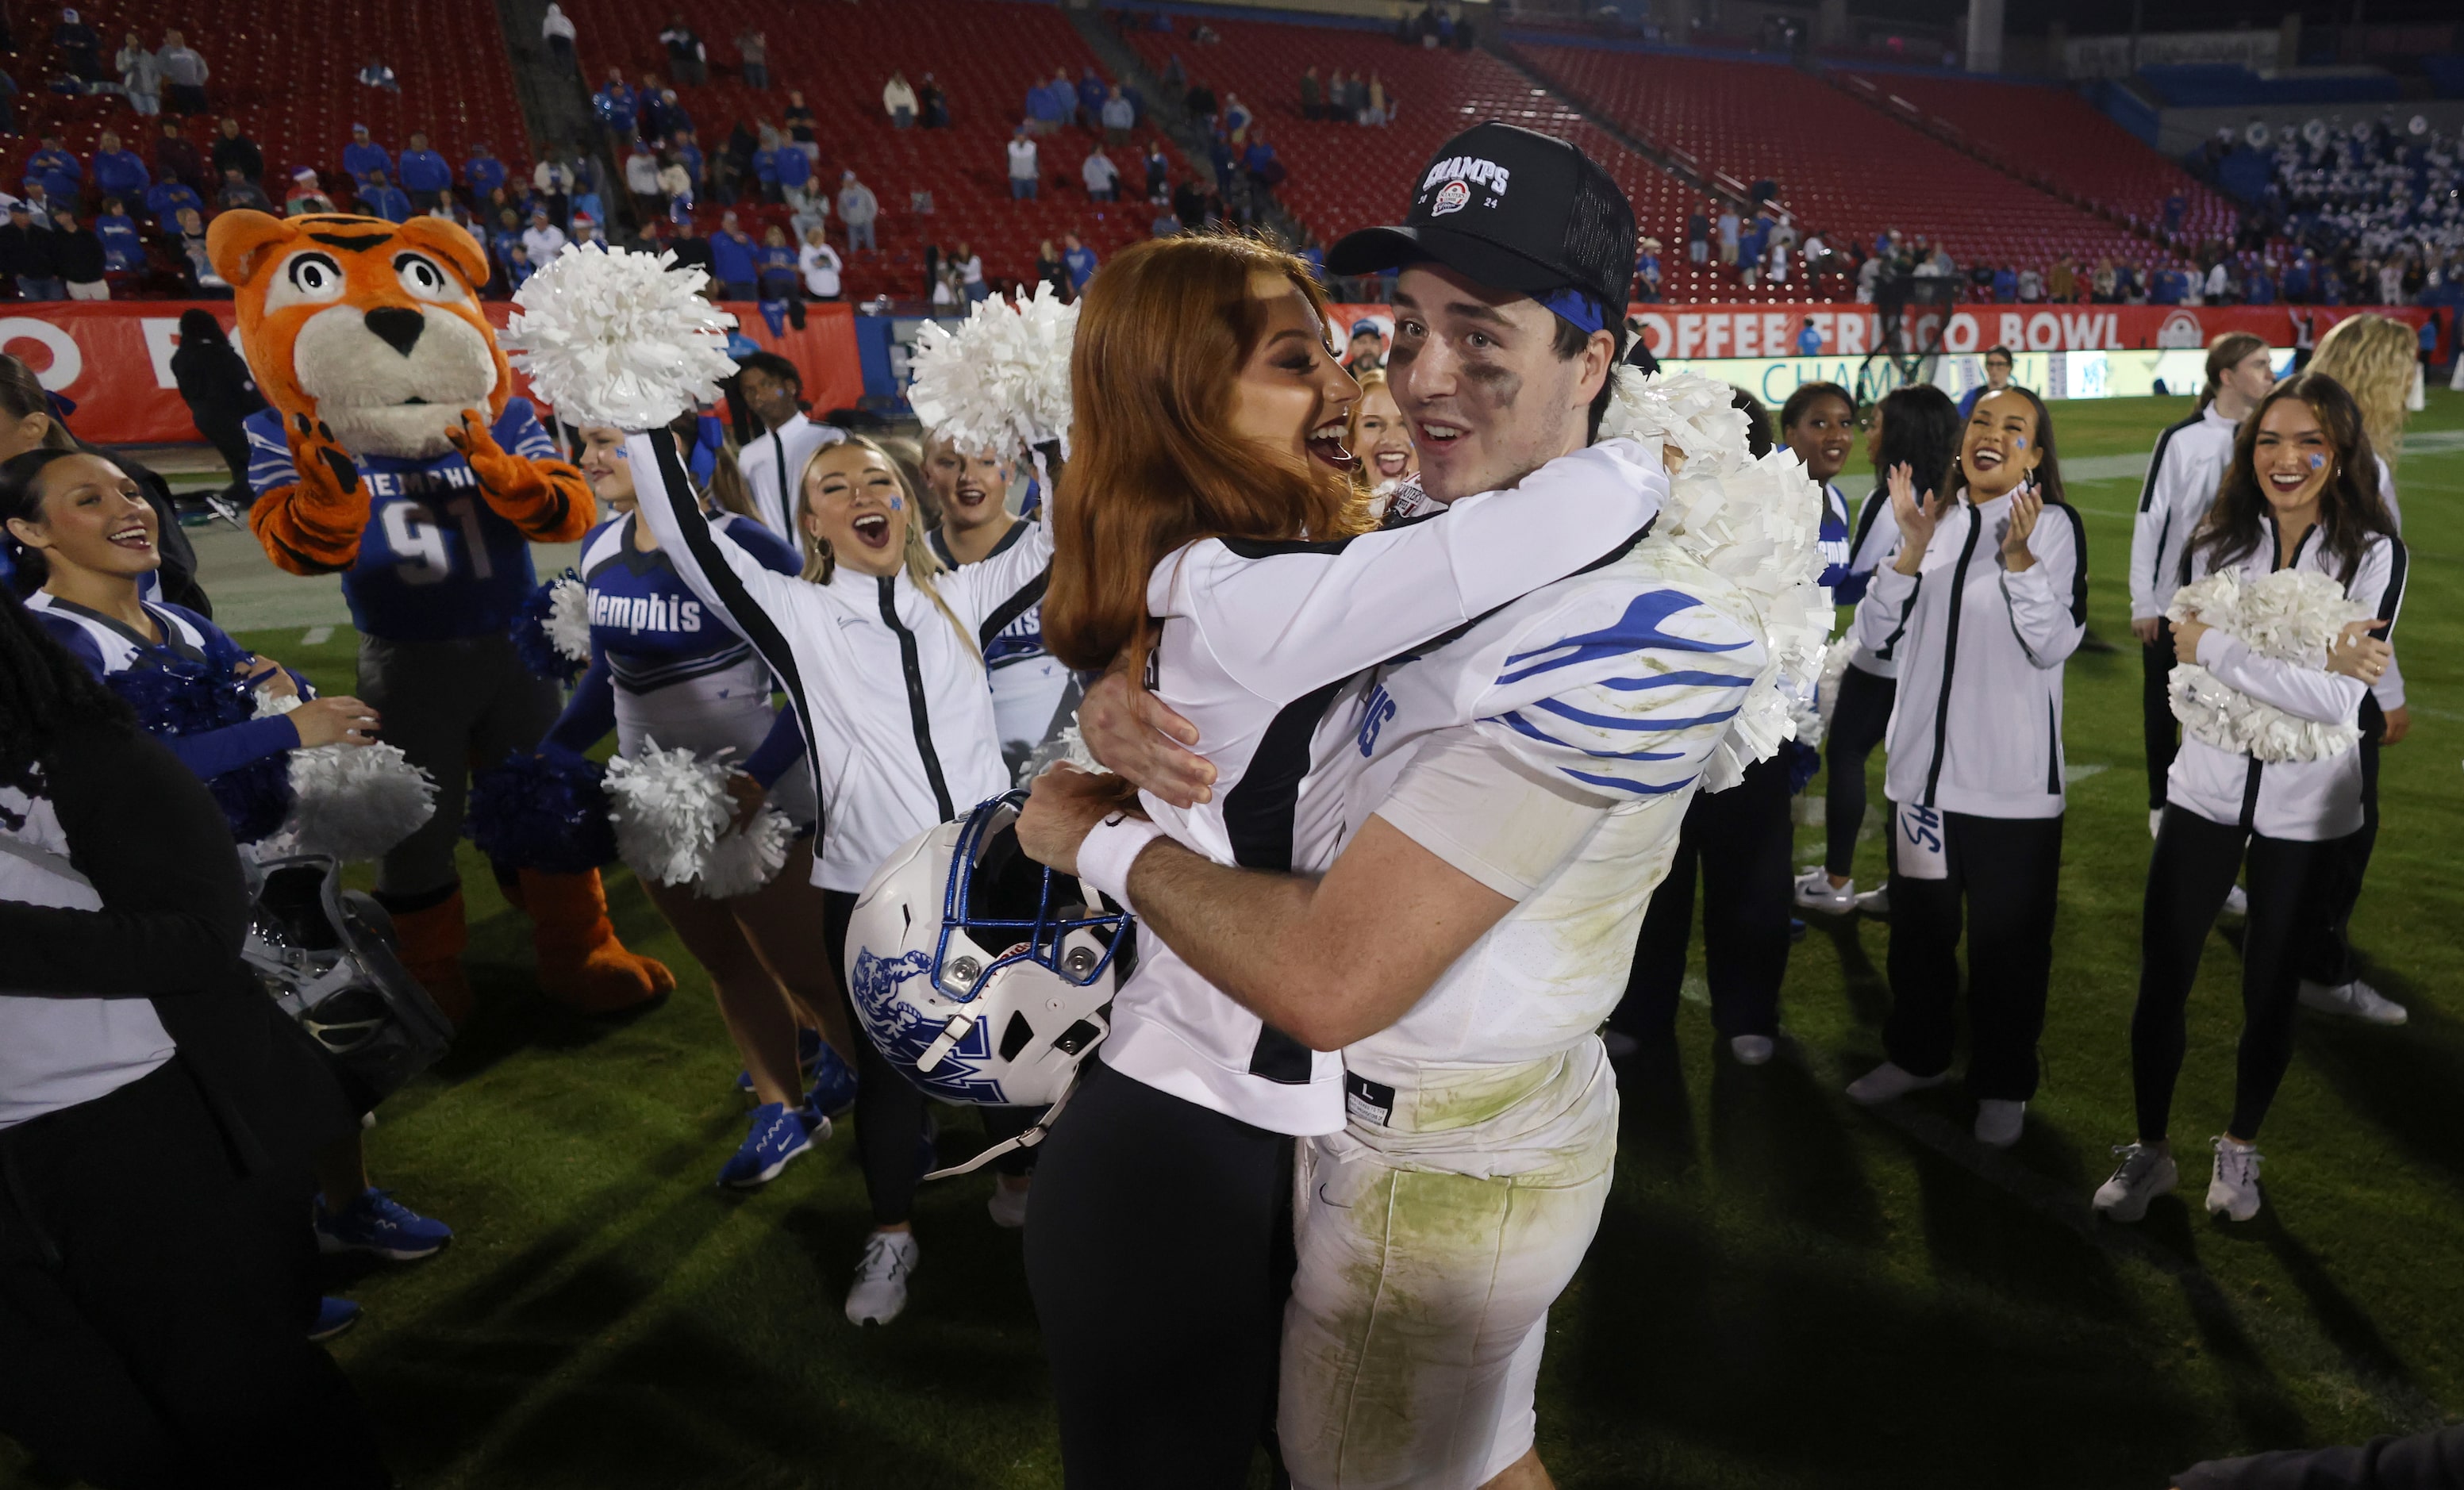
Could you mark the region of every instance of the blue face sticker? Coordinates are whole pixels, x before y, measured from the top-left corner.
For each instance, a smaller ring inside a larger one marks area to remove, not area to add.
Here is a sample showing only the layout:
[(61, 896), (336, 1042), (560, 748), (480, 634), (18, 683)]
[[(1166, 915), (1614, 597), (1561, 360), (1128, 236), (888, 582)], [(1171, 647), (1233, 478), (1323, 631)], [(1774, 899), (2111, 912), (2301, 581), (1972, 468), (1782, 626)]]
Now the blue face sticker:
[(893, 495), (890, 500), (890, 507), (892, 512), (903, 512), (903, 498)]
[(2027, 445), (2027, 439), (2023, 436), (2014, 436), (2013, 440), (2014, 448), (2024, 449)]
[(2309, 467), (2314, 471), (2321, 469), (2325, 463), (2325, 457), (2321, 454), (2314, 452), (2309, 455)]

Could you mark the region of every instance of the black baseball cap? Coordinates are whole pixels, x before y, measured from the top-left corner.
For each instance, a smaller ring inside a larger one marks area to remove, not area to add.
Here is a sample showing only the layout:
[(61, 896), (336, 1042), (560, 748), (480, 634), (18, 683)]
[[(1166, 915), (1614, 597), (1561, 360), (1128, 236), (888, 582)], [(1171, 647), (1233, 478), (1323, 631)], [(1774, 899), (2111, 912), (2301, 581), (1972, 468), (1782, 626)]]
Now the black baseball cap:
[(1623, 191), (1601, 166), (1566, 140), (1491, 120), (1458, 135), (1440, 148), (1423, 171), (1403, 225), (1356, 230), (1334, 244), (1327, 258), (1331, 273), (1361, 275), (1432, 259), (1484, 285), (1529, 294), (1584, 331), (1608, 329), (1621, 323), (1636, 258), (1637, 218)]

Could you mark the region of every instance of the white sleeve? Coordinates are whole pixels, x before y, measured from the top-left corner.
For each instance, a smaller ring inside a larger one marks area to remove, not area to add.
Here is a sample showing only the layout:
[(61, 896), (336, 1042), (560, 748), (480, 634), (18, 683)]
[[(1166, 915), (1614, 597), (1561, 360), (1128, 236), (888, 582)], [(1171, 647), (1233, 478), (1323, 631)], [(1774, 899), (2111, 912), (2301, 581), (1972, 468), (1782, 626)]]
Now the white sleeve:
[(2039, 668), (2056, 668), (2065, 663), (2084, 638), (2086, 585), (2081, 523), (2076, 512), (2065, 504), (2047, 502), (2028, 540), (2037, 562), (2023, 572), (2003, 571), (2000, 583), (2015, 635), (2032, 662)]
[(1526, 762), (1513, 748), (1482, 735), (1475, 727), (1458, 727), (1441, 732), (1424, 742), (1375, 815), (1456, 869), (1518, 904), (1529, 897), (1577, 849), (1615, 804), (1614, 800)]
[[(2156, 597), (2171, 505), (2167, 486), (2167, 449), (2171, 436), (2169, 431), (2154, 451), (2134, 519), (2128, 578), (2130, 614), (2135, 621), (2162, 615)], [(2177, 473), (2183, 462), (2175, 460), (2169, 469)]]
[(1553, 460), (1511, 489), (1464, 498), (1427, 519), (1328, 543), (1206, 540), (1166, 558), (1150, 588), (1151, 604), (1195, 617), (1210, 650), (1235, 683), (1279, 704), (1397, 655), (1610, 556), (1636, 538), (1657, 515), (1669, 488), (1658, 452), (1632, 441), (1613, 440)]
[(706, 516), (670, 440), (649, 434), (629, 434), (625, 449), (637, 495), (637, 510), (683, 581), (731, 629), (753, 645), (771, 670), (781, 677), (800, 671), (776, 617), (790, 615), (808, 587), (805, 581), (771, 569)]
[[(1870, 653), (1887, 654), (1903, 634), (1924, 576), (1903, 575), (1887, 559), (1877, 567), (1856, 610), (1851, 629), (1856, 645)], [(1895, 544), (1890, 552), (1896, 555), (1899, 545)]]
[[(980, 628), (979, 646), (1044, 598), (1053, 548), (1052, 530), (1047, 517), (1030, 525), (1007, 550), (935, 576), (935, 584), (957, 614), (969, 624)], [(1048, 499), (1042, 505), (1047, 514), (1051, 504)]]
[(2317, 668), (2260, 656), (2238, 639), (2211, 629), (2201, 637), (2195, 661), (2225, 685), (2299, 717), (2330, 724), (2352, 723), (2366, 689), (2359, 681)]

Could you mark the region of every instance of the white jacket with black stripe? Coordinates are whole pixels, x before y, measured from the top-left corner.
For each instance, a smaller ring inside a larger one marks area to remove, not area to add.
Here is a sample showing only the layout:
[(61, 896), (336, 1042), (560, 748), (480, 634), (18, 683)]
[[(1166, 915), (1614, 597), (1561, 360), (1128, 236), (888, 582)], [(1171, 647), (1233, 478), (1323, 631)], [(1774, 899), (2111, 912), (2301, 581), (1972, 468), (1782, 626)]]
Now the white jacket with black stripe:
[(2131, 613), (2135, 621), (2161, 617), (2184, 581), (2182, 565), (2190, 538), (2213, 503), (2232, 454), (2238, 426), (2211, 405), (2163, 430), (2152, 452), (2134, 524), (2129, 579)]
[(813, 881), (825, 889), (860, 892), (883, 860), (913, 838), (1009, 787), (979, 647), (1044, 596), (1051, 549), (1050, 533), (1040, 524), (1001, 556), (935, 577), (935, 587), (976, 642), (972, 647), (905, 572), (880, 579), (839, 566), (828, 585), (773, 572), (707, 519), (669, 440), (634, 435), (626, 444), (642, 515), (684, 581), (752, 646), (786, 693), (803, 731), (821, 817)]
[(2048, 819), (2064, 812), (2063, 667), (2084, 635), (2086, 581), (2083, 530), (2076, 511), (2058, 502), (2046, 502), (2028, 540), (2036, 563), (2019, 573), (2005, 569), (2001, 550), (2011, 500), (2007, 494), (1976, 506), (1964, 500), (1936, 525), (1917, 576), (1900, 574), (1894, 560), (1878, 568), (1857, 614), (1858, 646), (1900, 660), (1899, 688), (1887, 737), (1886, 795), (1895, 802), (1927, 805), (1951, 813), (2000, 819)]
[[(2320, 842), (2343, 838), (2363, 826), (2363, 767), (2358, 747), (2321, 760), (2263, 763), (2244, 753), (2228, 752), (2186, 733), (2167, 778), (2167, 801), (2212, 822), (2284, 841)], [(2224, 684), (2299, 717), (2329, 723), (2356, 723), (2367, 690), (2361, 681), (2313, 667), (2266, 658), (2222, 631), (2210, 630), (2200, 640), (2195, 661)], [(2300, 541), (2289, 568), (2328, 576), (2387, 625), (2380, 639), (2391, 637), (2403, 600), (2409, 555), (2400, 538), (2370, 535), (2346, 580), (2342, 562), (2326, 549), (2315, 525)], [(2262, 537), (2255, 549), (2228, 566), (2249, 580), (2277, 568), (2278, 539), (2273, 514), (2262, 514)], [(2216, 567), (2206, 550), (2193, 557), (2191, 579), (2203, 578)]]

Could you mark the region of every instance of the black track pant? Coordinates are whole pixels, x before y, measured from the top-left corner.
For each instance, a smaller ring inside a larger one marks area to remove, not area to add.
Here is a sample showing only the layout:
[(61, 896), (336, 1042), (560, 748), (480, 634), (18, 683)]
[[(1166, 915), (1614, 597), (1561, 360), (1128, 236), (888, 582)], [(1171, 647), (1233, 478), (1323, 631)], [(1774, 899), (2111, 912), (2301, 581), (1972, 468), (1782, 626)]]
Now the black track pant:
[(1740, 784), (1723, 793), (1697, 793), (1686, 813), (1667, 876), (1653, 893), (1641, 924), (1625, 997), (1609, 1021), (1611, 1027), (1639, 1039), (1666, 1039), (1673, 1029), (1691, 935), (1698, 864), (1702, 877), (1705, 953), (1714, 1026), (1722, 1038), (1777, 1035), (1779, 991), (1789, 956), (1792, 887), (1791, 764), (1785, 754), (1748, 768)]
[(1825, 869), (1843, 879), (1852, 875), (1856, 845), (1866, 809), (1866, 762), (1873, 749), (1883, 739), (1896, 696), (1896, 680), (1867, 673), (1852, 665), (1843, 670), (1825, 743)]
[(1917, 1075), (1939, 1075), (1951, 1064), (1961, 972), (1957, 953), (1965, 911), (1970, 1045), (1968, 1086), (1978, 1099), (2026, 1100), (2034, 1096), (2038, 1077), (2037, 1046), (2046, 1009), (2064, 819), (1998, 819), (1945, 813), (1947, 879), (1915, 879), (1895, 872), (1889, 883), (1892, 916), (1887, 963), (1894, 1002), (1883, 1032), (1891, 1062)]
[(2143, 715), (2149, 791), (2148, 803), (2151, 811), (2167, 804), (2167, 784), (2169, 769), (2179, 750), (2178, 724), (2169, 707), (2168, 677), (2178, 659), (2170, 622), (2160, 620), (2157, 640), (2143, 645)]
[(2241, 953), (2244, 1023), (2238, 1045), (2234, 1106), (2229, 1131), (2239, 1140), (2254, 1141), (2291, 1060), (2299, 973), (2294, 956), (2304, 934), (2316, 926), (2346, 841), (2313, 843), (2272, 839), (2215, 822), (2180, 808), (2167, 808), (2151, 860), (2145, 902), (2140, 986), (2130, 1032), (2139, 1139), (2150, 1143), (2167, 1138), (2170, 1107), (2186, 1047), (2185, 1011), (2206, 940), (2246, 858), (2249, 911)]
[(1281, 1317), (1292, 1269), (1290, 1197), (1292, 1140), (1166, 1094), (1091, 1060), (1042, 1152), (1024, 1246), (1026, 1272), (1050, 1369), (1068, 1490), (1238, 1490), (1246, 1483), (1253, 1453), (1271, 1433)]
[(308, 1220), (309, 1176), (282, 1171), (235, 1175), (223, 1132), (178, 1059), (97, 1100), (0, 1131), (0, 1432), (70, 1479), (106, 1487), (360, 1487), (390, 1484), (363, 1410), (339, 1368), (305, 1337), (316, 1309), (315, 1245)]
[(2380, 743), (2385, 730), (2385, 717), (2375, 698), (2365, 696), (2359, 719), (2364, 734), (2358, 745), (2363, 780), (2363, 828), (2338, 842), (2327, 883), (2317, 903), (2320, 923), (2297, 949), (2302, 976), (2329, 986), (2340, 986), (2358, 977), (2358, 964), (2351, 946), (2349, 925), (2364, 887), (2379, 826), (2378, 782)]
[[(858, 1091), (853, 1110), (855, 1143), (864, 1174), (868, 1197), (876, 1227), (909, 1222), (918, 1179), (927, 1101), (921, 1090), (887, 1062), (864, 1032), (864, 1024), (850, 1002), (848, 1012), (856, 1037)], [(856, 896), (853, 892), (824, 890), (825, 948), (845, 998), (845, 944)]]

